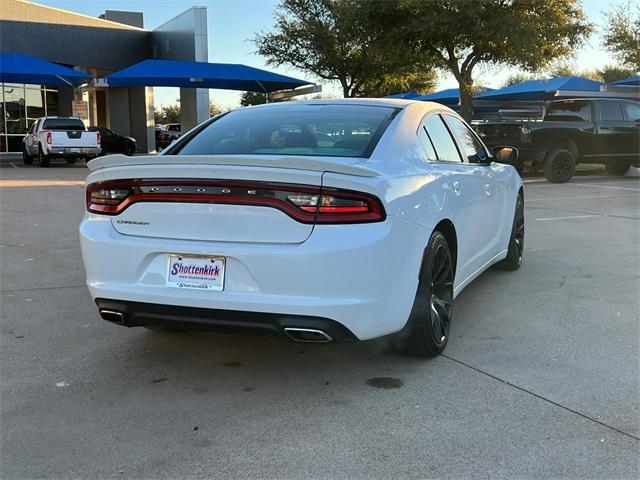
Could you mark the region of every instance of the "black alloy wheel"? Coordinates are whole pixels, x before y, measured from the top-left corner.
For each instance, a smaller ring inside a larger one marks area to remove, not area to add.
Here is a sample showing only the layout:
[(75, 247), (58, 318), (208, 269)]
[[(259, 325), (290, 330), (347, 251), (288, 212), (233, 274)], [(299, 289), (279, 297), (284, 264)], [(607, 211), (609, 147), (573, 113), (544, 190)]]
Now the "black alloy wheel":
[(516, 207), (515, 211), (511, 237), (509, 243), (507, 256), (501, 261), (494, 265), (495, 269), (500, 270), (513, 271), (518, 269), (522, 263), (524, 251), (525, 229), (524, 204), (523, 196), (520, 192), (517, 197)]
[(444, 346), (448, 339), (452, 314), (453, 298), (453, 271), (451, 257), (446, 244), (439, 243), (433, 256), (431, 265), (430, 302), (429, 317), (433, 339), (436, 345), (440, 346)]
[(402, 330), (390, 337), (391, 347), (407, 355), (419, 357), (434, 357), (442, 353), (448, 342), (450, 329), (453, 316), (453, 294), (454, 264), (448, 242), (442, 233), (436, 230), (431, 236), (424, 254), (417, 291), (409, 318), (405, 326)]

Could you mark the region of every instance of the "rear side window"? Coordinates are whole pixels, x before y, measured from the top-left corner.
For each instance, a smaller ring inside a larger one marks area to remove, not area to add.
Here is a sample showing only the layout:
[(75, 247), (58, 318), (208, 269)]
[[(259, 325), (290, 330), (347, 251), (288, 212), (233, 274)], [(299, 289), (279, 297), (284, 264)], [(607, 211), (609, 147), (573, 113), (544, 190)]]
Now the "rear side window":
[(623, 107), (625, 111), (625, 116), (627, 121), (640, 121), (640, 105), (634, 103), (628, 102), (623, 102)]
[(354, 105), (319, 105), (297, 104), (247, 109), (240, 109), (218, 117), (168, 154), (195, 155), (252, 154), (302, 155), (344, 157), (369, 157), (387, 127), (399, 110), (389, 107)]
[(85, 130), (85, 126), (83, 122), (79, 119), (53, 118), (55, 119), (46, 119), (43, 124), (42, 129), (45, 130)]
[(431, 140), (439, 161), (462, 162), (459, 153), (452, 137), (444, 123), (443, 119), (438, 115), (434, 115), (426, 120), (425, 124), (427, 132)]
[(591, 121), (591, 113), (590, 102), (577, 100), (576, 101), (556, 102), (551, 103), (544, 118), (545, 121)]
[(599, 120), (608, 121), (623, 121), (623, 117), (622, 110), (619, 103), (608, 101), (603, 102), (598, 102), (598, 116)]

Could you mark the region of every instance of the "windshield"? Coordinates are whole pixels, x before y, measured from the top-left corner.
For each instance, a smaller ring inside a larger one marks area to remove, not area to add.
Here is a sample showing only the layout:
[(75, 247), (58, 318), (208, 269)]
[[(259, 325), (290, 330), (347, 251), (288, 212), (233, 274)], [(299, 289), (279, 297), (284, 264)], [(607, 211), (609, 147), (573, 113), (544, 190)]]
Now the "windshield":
[(43, 125), (42, 130), (85, 130), (85, 126), (83, 122), (79, 119), (61, 118), (57, 118), (53, 119), (46, 119)]
[(344, 157), (369, 157), (379, 139), (398, 110), (390, 107), (355, 105), (319, 105), (299, 104), (288, 106), (266, 107), (237, 110), (217, 118), (168, 153), (186, 155), (251, 154), (306, 155)]

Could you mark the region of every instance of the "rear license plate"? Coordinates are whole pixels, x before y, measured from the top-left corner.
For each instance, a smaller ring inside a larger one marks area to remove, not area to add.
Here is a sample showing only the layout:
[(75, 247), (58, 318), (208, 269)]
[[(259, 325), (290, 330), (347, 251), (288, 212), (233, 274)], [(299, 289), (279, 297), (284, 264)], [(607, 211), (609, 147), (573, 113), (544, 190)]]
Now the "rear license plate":
[(168, 256), (168, 271), (166, 287), (205, 290), (222, 291), (224, 287), (225, 265), (225, 257), (219, 257), (185, 256), (183, 255), (172, 254)]
[(80, 148), (70, 148), (70, 153), (80, 153)]

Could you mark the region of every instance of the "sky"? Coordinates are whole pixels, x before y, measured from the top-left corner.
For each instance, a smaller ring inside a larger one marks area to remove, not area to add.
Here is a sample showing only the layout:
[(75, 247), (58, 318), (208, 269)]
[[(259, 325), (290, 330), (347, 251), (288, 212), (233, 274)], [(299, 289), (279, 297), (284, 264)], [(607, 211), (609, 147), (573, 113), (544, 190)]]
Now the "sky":
[[(194, 5), (207, 7), (208, 15), (209, 61), (224, 63), (241, 63), (322, 84), (324, 94), (340, 96), (340, 90), (337, 86), (317, 79), (313, 75), (290, 68), (267, 66), (263, 57), (254, 53), (256, 48), (249, 40), (257, 31), (273, 29), (274, 12), (279, 0), (76, 0), (35, 0), (38, 3), (97, 17), (106, 10), (118, 10), (141, 11), (144, 15), (144, 27), (151, 30)], [(569, 63), (578, 70), (590, 70), (614, 63), (609, 54), (602, 49), (600, 35), (602, 28), (602, 11), (626, 2), (626, 0), (582, 0), (583, 9), (590, 21), (596, 25), (596, 31)], [(507, 78), (519, 70), (509, 67), (482, 67), (475, 72), (475, 84), (496, 88), (501, 86)], [(210, 90), (210, 98), (222, 107), (231, 108), (239, 105), (240, 92)], [(156, 107), (176, 102), (179, 97), (178, 88), (156, 88), (154, 90), (154, 99)], [(451, 75), (439, 75), (437, 89), (458, 87)]]

